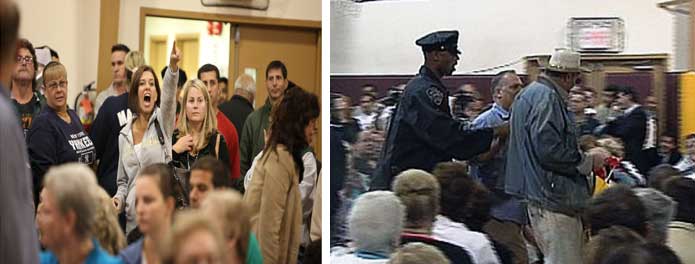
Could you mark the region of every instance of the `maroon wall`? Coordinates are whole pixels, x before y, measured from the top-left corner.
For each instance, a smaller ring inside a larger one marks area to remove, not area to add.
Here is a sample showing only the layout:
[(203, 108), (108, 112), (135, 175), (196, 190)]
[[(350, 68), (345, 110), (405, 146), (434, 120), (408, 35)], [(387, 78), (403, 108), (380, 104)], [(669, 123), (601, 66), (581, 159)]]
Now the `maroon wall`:
[[(361, 86), (369, 84), (376, 86), (378, 98), (386, 95), (388, 88), (402, 83), (406, 84), (414, 75), (394, 75), (372, 76), (344, 75), (346, 76), (331, 76), (331, 93), (340, 93), (352, 98), (353, 105), (359, 102), (359, 97), (361, 93)], [(444, 78), (443, 83), (452, 92), (457, 88), (464, 84), (471, 84), (475, 86), (482, 97), (487, 102), (492, 102), (490, 87), (490, 82), (494, 75), (457, 75)], [(527, 77), (521, 74), (522, 82)]]
[[(340, 76), (331, 76), (330, 87), (332, 93), (340, 93), (351, 97), (353, 104), (359, 101), (359, 96), (361, 93), (361, 86), (367, 84), (371, 84), (376, 86), (379, 98), (386, 95), (387, 89), (395, 85), (408, 82), (414, 75), (382, 75), (378, 76), (368, 75), (342, 75)], [(666, 131), (673, 134), (678, 135), (679, 120), (678, 119), (679, 103), (678, 94), (679, 86), (678, 77), (680, 73), (674, 72), (665, 74), (665, 99), (666, 105), (664, 109), (666, 112)], [(638, 93), (639, 101), (642, 102), (645, 97), (652, 94), (652, 73), (648, 72), (636, 72), (632, 73), (617, 73), (607, 74), (605, 82), (607, 84), (628, 85), (634, 87)], [(477, 87), (482, 96), (487, 102), (491, 102), (489, 85), (493, 75), (457, 75), (445, 78), (443, 82), (451, 91), (464, 84), (472, 84)], [(522, 80), (527, 79), (522, 75)]]

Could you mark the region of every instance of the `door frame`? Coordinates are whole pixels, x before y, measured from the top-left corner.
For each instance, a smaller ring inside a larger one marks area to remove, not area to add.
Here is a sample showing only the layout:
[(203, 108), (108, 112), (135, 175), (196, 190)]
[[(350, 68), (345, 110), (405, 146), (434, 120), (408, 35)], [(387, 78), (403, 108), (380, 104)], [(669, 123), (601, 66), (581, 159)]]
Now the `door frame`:
[[(152, 16), (169, 18), (192, 19), (207, 21), (212, 21), (227, 22), (231, 24), (246, 25), (258, 25), (284, 27), (315, 30), (320, 40), (321, 32), (321, 21), (306, 20), (288, 19), (249, 16), (225, 14), (206, 13), (202, 12), (186, 11), (164, 9), (145, 7), (140, 8), (139, 50), (144, 50), (145, 18), (148, 16)], [(321, 42), (319, 41), (317, 52), (317, 65), (321, 65)], [(230, 47), (230, 52), (229, 65), (233, 65), (234, 47)], [(230, 66), (227, 75), (231, 79), (237, 76)], [(232, 31), (230, 43), (235, 46), (234, 35)]]
[[(322, 46), (322, 32), (321, 21), (292, 19), (287, 19), (226, 14), (221, 14), (187, 11), (174, 10), (144, 7), (140, 7), (139, 34), (139, 51), (144, 49), (145, 20), (147, 16), (184, 19), (193, 19), (207, 21), (227, 22), (234, 26), (235, 25), (269, 26), (278, 27), (285, 27), (297, 29), (308, 29), (316, 32), (317, 36), (317, 52), (316, 56), (317, 74), (317, 86), (315, 91), (316, 95), (319, 99), (319, 107), (321, 107), (322, 89), (322, 62), (321, 58)], [(321, 160), (322, 137), (321, 118), (317, 119), (317, 126), (319, 131), (314, 142), (314, 151), (318, 159)], [(233, 65), (236, 47), (234, 31), (230, 33), (230, 46), (229, 65)], [(237, 76), (238, 69), (231, 69), (234, 67), (229, 67), (227, 74), (229, 78), (229, 85), (233, 85), (234, 80)], [(234, 30), (233, 26), (230, 30)]]

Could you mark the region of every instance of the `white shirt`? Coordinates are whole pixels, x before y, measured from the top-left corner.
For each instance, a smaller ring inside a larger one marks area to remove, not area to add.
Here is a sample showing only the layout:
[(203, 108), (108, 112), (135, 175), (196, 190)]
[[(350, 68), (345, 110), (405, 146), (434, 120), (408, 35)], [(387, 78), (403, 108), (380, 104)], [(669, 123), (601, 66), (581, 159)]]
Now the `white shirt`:
[(496, 253), (493, 249), (491, 242), (485, 234), (479, 232), (471, 231), (462, 223), (455, 222), (444, 216), (438, 215), (435, 220), (432, 235), (436, 239), (460, 246), (470, 253), (474, 263), (481, 264), (496, 264), (500, 263), (499, 259)]
[(357, 120), (361, 130), (366, 130), (375, 126), (377, 115), (376, 113), (366, 114), (362, 113), (361, 115), (358, 115), (353, 118), (357, 119)]
[(695, 162), (690, 156), (686, 155), (687, 156), (683, 156), (681, 160), (673, 167), (676, 168), (676, 169), (682, 172), (685, 172), (694, 168), (695, 166)]

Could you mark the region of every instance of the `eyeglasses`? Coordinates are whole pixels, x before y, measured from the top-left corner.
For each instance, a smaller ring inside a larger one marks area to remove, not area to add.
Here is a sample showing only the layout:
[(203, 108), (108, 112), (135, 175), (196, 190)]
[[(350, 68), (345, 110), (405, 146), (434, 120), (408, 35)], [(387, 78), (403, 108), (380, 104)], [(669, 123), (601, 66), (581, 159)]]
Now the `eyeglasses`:
[(33, 57), (29, 56), (23, 56), (25, 57), (19, 56), (16, 57), (16, 61), (17, 63), (21, 63), (23, 62), (29, 64), (33, 64)]
[(63, 81), (54, 81), (48, 84), (46, 87), (50, 89), (54, 89), (59, 87), (62, 88), (67, 88), (68, 82), (65, 80), (61, 80)]

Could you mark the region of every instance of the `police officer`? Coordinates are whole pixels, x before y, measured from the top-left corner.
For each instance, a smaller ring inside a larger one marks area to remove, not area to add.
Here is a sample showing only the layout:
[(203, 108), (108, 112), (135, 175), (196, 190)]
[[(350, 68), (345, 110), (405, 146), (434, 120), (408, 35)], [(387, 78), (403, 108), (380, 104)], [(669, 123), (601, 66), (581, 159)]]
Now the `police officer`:
[(436, 164), (440, 162), (449, 161), (453, 158), (463, 160), (471, 158), (488, 150), (495, 136), (505, 136), (508, 132), (508, 127), (491, 128), (471, 130), (463, 123), (454, 119), (451, 115), (448, 99), (449, 95), (447, 89), (441, 81), (442, 77), (452, 74), (459, 59), (458, 40), (459, 31), (439, 31), (428, 34), (414, 42), (423, 49), (425, 60), (418, 73), (407, 85), (402, 98), (390, 123), (385, 145), (374, 175), (370, 190), (390, 189), (392, 179), (402, 171), (413, 168), (431, 171)]

